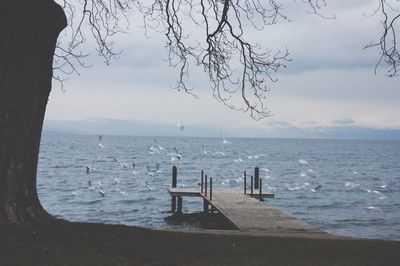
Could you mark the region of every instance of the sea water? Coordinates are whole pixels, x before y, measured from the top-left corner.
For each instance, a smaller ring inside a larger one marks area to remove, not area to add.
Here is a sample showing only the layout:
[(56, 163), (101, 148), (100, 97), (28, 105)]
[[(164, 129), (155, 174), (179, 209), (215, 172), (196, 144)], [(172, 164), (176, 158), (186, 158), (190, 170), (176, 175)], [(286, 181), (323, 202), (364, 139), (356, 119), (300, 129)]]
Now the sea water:
[[(201, 170), (213, 179), (213, 187), (243, 189), (243, 172), (253, 175), (255, 166), (259, 167), (264, 189), (275, 193), (275, 198), (266, 200), (270, 204), (329, 233), (359, 237), (387, 239), (400, 239), (400, 141), (330, 140), (291, 139), (221, 138), (106, 136), (95, 136), (51, 133), (43, 135), (40, 149), (37, 184), (39, 196), (43, 206), (53, 215), (72, 221), (96, 222), (131, 225), (152, 228), (169, 228), (177, 226), (167, 224), (163, 219), (170, 214), (170, 197), (167, 190), (171, 182), (172, 165), (178, 166), (178, 187), (198, 187)], [(202, 211), (202, 200), (194, 198), (184, 198), (184, 212)]]

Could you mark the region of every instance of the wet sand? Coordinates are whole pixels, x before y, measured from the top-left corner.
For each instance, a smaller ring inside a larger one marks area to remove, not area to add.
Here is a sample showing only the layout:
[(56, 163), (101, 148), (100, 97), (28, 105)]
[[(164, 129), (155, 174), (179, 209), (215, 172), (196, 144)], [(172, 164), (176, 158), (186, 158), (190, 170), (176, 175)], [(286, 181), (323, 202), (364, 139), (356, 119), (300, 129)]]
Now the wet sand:
[(176, 232), (145, 229), (120, 225), (113, 225), (60, 222), (46, 224), (18, 225), (0, 224), (0, 265), (400, 265), (400, 241), (368, 240), (341, 238), (321, 238), (278, 236), (249, 236), (238, 234), (225, 234)]

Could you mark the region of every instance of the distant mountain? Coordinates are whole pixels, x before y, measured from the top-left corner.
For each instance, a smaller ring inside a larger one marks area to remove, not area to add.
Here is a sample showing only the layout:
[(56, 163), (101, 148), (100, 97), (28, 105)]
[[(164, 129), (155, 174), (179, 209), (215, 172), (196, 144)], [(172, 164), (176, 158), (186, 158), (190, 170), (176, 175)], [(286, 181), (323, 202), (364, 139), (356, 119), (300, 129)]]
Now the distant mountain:
[(156, 123), (152, 122), (134, 121), (111, 119), (86, 119), (88, 120), (74, 121), (46, 120), (44, 124), (44, 132), (58, 132), (78, 134), (93, 134), (116, 135), (150, 136), (196, 136), (201, 137), (218, 136), (222, 130), (221, 128), (214, 128), (204, 125), (184, 125)]
[(73, 121), (46, 120), (44, 126), (44, 132), (52, 132), (97, 135), (95, 134), (112, 135), (153, 136), (168, 136), (219, 137), (222, 132), (225, 136), (232, 137), (251, 137), (274, 138), (307, 138), (330, 139), (369, 139), (392, 140), (400, 140), (400, 129), (378, 129), (363, 127), (352, 125), (341, 125), (333, 127), (319, 127), (317, 126), (305, 128), (296, 127), (284, 122), (275, 122), (270, 124), (264, 128), (250, 128), (238, 127), (232, 128), (209, 126), (211, 125), (193, 124), (183, 125), (183, 129), (180, 125), (173, 124), (109, 119), (86, 119), (88, 120)]
[(379, 129), (355, 126), (351, 125), (351, 126), (344, 125), (346, 126), (324, 127), (314, 127), (302, 128), (291, 126), (280, 128), (276, 128), (270, 129), (266, 135), (273, 138), (302, 138), (325, 139), (345, 139), (376, 140), (400, 140), (400, 130), (396, 129)]

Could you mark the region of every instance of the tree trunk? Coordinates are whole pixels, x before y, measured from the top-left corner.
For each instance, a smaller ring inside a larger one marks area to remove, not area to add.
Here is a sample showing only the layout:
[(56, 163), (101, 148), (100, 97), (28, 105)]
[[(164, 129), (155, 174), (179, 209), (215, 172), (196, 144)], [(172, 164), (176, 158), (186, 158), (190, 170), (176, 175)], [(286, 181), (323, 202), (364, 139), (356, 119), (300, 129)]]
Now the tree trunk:
[(36, 186), (37, 167), (40, 139), (46, 106), (51, 87), (53, 58), (57, 38), (62, 29), (66, 26), (66, 17), (61, 7), (52, 0), (0, 0), (0, 222), (9, 222), (16, 223), (45, 221), (53, 218), (42, 207), (38, 198)]

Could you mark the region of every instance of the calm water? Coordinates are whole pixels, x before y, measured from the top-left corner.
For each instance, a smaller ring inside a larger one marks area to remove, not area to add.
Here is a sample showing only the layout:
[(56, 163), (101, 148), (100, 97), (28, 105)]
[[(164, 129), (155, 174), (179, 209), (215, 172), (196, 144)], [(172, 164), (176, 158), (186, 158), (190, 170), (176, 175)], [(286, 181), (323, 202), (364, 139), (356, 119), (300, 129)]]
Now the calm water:
[[(52, 214), (73, 221), (81, 221), (126, 224), (154, 228), (172, 227), (164, 222), (170, 208), (170, 198), (166, 190), (170, 183), (172, 165), (178, 165), (178, 186), (194, 187), (198, 185), (201, 168), (214, 179), (214, 186), (243, 188), (243, 170), (252, 174), (255, 166), (259, 166), (264, 188), (274, 192), (277, 198), (267, 200), (271, 204), (330, 233), (371, 238), (400, 239), (400, 141), (313, 140), (228, 138), (224, 145), (222, 138), (202, 138), (138, 137), (104, 136), (100, 146), (98, 136), (45, 134), (42, 139), (38, 173), (38, 192), (43, 205)], [(184, 212), (202, 211), (201, 200), (184, 198)], [(177, 160), (176, 151), (182, 158)], [(88, 174), (85, 166), (91, 167)]]

